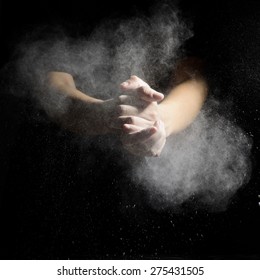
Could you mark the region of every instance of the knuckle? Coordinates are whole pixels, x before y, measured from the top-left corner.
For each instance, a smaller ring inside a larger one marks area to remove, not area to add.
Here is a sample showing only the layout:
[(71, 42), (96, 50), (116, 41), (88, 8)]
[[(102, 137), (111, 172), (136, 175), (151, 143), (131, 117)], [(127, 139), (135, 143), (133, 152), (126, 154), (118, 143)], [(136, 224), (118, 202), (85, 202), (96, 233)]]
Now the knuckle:
[(150, 93), (150, 87), (148, 85), (144, 85), (143, 87), (143, 91), (147, 94)]
[(139, 87), (138, 90), (139, 93), (145, 93), (146, 91), (146, 87), (143, 85)]
[(147, 85), (143, 85), (139, 87), (138, 90), (139, 93), (142, 93), (149, 97), (152, 97), (153, 95), (153, 94), (149, 86)]

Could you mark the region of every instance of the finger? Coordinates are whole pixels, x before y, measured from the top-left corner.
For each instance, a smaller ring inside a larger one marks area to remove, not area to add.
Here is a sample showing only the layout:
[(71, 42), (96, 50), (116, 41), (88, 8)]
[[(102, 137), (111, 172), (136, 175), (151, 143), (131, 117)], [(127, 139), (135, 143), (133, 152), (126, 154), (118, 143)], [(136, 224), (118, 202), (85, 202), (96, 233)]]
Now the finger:
[(121, 116), (117, 118), (116, 119), (113, 124), (113, 128), (117, 128), (118, 129), (122, 128), (124, 124), (131, 124), (142, 128), (143, 129), (153, 126), (153, 122), (140, 117), (134, 116)]
[(145, 101), (139, 98), (140, 97), (136, 94), (137, 95), (122, 95), (118, 96), (118, 103), (116, 104), (129, 105), (130, 105), (138, 107), (143, 108), (150, 104), (150, 102)]
[(165, 132), (165, 125), (163, 121), (159, 119), (155, 121), (153, 125), (159, 130), (160, 130)]
[(133, 99), (137, 99), (133, 96), (127, 95), (120, 95), (119, 97), (118, 95), (118, 100), (119, 100), (118, 104), (132, 105), (137, 102)]
[(139, 126), (128, 124), (124, 124), (123, 127), (123, 131), (129, 134), (141, 131), (143, 130), (143, 128)]
[[(140, 156), (158, 157), (161, 153), (165, 145), (166, 141), (165, 133), (164, 124), (162, 121), (158, 120), (154, 124), (158, 131), (158, 133), (155, 133), (145, 140), (140, 142), (140, 141), (133, 144), (124, 145), (125, 148), (131, 153)], [(132, 127), (132, 131), (139, 129), (141, 129), (138, 127)], [(129, 134), (131, 130), (130, 129), (131, 127), (129, 127)], [(132, 133), (135, 134), (137, 133)]]
[[(138, 115), (139, 111), (138, 108), (134, 107), (135, 106), (125, 105), (119, 104), (119, 106), (118, 104), (113, 112), (111, 112), (111, 119), (112, 120), (108, 121), (110, 129), (111, 128), (118, 129), (122, 129), (123, 124), (126, 123), (132, 123), (132, 118), (134, 115)], [(130, 115), (131, 117), (128, 116)], [(153, 124), (152, 122), (151, 125)]]
[(113, 128), (122, 129), (124, 124), (131, 124), (133, 123), (132, 120), (133, 117), (131, 115), (130, 117), (126, 116), (119, 116), (121, 117), (117, 117), (114, 121), (113, 124)]
[(148, 84), (138, 77), (134, 75), (132, 75), (129, 79), (122, 83), (121, 84), (120, 86), (121, 90), (126, 91), (131, 90), (135, 90), (140, 87), (143, 86), (148, 86)]
[(164, 139), (163, 137), (161, 145), (157, 152), (156, 156), (160, 156), (165, 145), (166, 141), (165, 137)]
[(121, 123), (121, 127), (124, 124), (130, 124), (142, 127), (143, 128), (147, 128), (153, 126), (153, 122), (137, 116), (122, 116), (118, 118), (120, 123)]
[(156, 134), (157, 128), (155, 127), (149, 127), (151, 128), (144, 129), (138, 132), (137, 132), (130, 134), (124, 135), (122, 138), (122, 142), (126, 145), (132, 145), (136, 143), (145, 141), (151, 137), (155, 132)]
[(154, 125), (160, 133), (158, 133), (149, 138), (144, 144), (146, 144), (151, 149), (153, 156), (154, 156), (158, 157), (161, 153), (166, 142), (166, 138), (164, 124), (161, 120), (159, 120), (155, 122)]
[[(143, 85), (143, 86), (131, 88), (131, 86), (129, 86), (127, 91), (129, 94), (134, 96), (134, 95), (140, 99), (147, 102), (159, 102), (163, 100), (164, 99), (164, 95), (161, 93), (153, 89), (149, 86), (147, 85)], [(123, 102), (129, 102), (130, 99), (128, 99), (124, 96), (122, 99)]]
[(161, 93), (155, 90), (148, 86), (142, 86), (137, 89), (137, 91), (140, 99), (141, 99), (145, 101), (152, 102), (157, 101), (155, 102), (159, 102), (164, 99), (164, 95)]
[(138, 108), (135, 107), (130, 105), (122, 105), (122, 104), (117, 106), (117, 112), (116, 112), (118, 117), (123, 116), (137, 116), (139, 112)]
[(130, 152), (131, 153), (138, 156), (159, 157), (157, 156), (159, 156), (164, 145), (164, 143), (161, 144), (160, 149), (161, 150), (152, 148), (144, 142), (140, 142), (133, 145), (124, 145), (124, 148)]

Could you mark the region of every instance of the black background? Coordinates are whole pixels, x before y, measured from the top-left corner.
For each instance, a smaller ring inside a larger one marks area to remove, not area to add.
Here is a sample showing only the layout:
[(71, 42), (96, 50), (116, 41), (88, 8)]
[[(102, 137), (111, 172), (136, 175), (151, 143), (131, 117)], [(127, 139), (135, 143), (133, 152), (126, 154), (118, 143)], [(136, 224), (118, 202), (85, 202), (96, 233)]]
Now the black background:
[[(213, 84), (217, 82), (221, 85), (222, 91), (229, 94), (218, 96), (222, 99), (232, 99), (234, 103), (234, 113), (236, 121), (253, 139), (252, 161), (253, 169), (250, 182), (240, 190), (226, 211), (219, 213), (211, 213), (206, 210), (197, 212), (189, 210), (172, 214), (160, 214), (152, 212), (147, 216), (140, 234), (134, 227), (134, 222), (129, 226), (116, 215), (109, 220), (101, 218), (106, 211), (113, 213), (113, 206), (102, 203), (109, 199), (118, 201), (117, 195), (101, 188), (99, 192), (103, 192), (103, 200), (94, 196), (92, 203), (81, 198), (87, 195), (81, 185), (83, 180), (77, 165), (81, 149), (71, 134), (58, 128), (47, 121), (39, 123), (34, 116), (38, 115), (27, 98), (19, 98), (14, 94), (10, 94), (9, 85), (12, 80), (12, 72), (6, 72), (4, 66), (13, 59), (13, 53), (19, 42), (35, 28), (43, 25), (48, 26), (61, 25), (75, 38), (89, 33), (100, 22), (105, 18), (114, 17), (127, 17), (139, 12), (147, 13), (153, 1), (136, 1), (115, 3), (117, 1), (72, 1), (68, 3), (56, 0), (50, 1), (11, 1), (1, 1), (0, 11), (1, 53), (1, 107), (0, 111), (1, 123), (1, 171), (0, 210), (1, 224), (0, 255), (2, 259), (111, 258), (187, 258), (253, 259), (259, 258), (259, 219), (258, 192), (259, 177), (257, 161), (259, 154), (259, 76), (257, 72), (259, 68), (259, 14), (260, 8), (257, 2), (230, 2), (225, 3), (194, 1), (179, 1), (179, 7), (187, 21), (194, 24), (193, 28), (195, 36), (187, 45), (188, 52), (202, 57), (207, 60)], [(103, 178), (93, 174), (94, 185), (102, 184), (102, 180), (113, 181), (116, 173), (125, 172), (121, 167), (114, 167), (114, 171), (105, 173)], [(99, 227), (101, 232), (105, 227), (108, 232), (97, 237), (94, 229)], [(176, 226), (170, 229), (168, 223), (169, 215)], [(103, 221), (101, 222), (84, 223), (85, 218)], [(123, 227), (122, 234), (114, 231), (114, 226)], [(91, 245), (86, 245), (84, 232), (88, 234), (88, 241)], [(88, 202), (88, 207), (84, 209), (83, 204)], [(161, 230), (157, 228), (159, 218)], [(99, 158), (98, 150), (94, 157)], [(98, 200), (101, 205), (94, 205)], [(127, 236), (126, 231), (132, 232)]]

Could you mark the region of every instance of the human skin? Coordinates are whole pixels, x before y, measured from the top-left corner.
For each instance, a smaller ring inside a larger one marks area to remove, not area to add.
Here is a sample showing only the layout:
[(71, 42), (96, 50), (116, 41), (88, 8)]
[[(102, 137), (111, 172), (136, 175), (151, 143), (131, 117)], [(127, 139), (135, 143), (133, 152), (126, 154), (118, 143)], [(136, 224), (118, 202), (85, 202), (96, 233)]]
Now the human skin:
[(200, 72), (196, 70), (197, 63), (187, 63), (185, 60), (183, 64), (176, 68), (178, 71), (175, 76), (175, 80), (169, 93), (165, 99), (163, 94), (154, 90), (146, 83), (136, 76), (132, 76), (120, 85), (120, 90), (122, 94), (115, 98), (107, 100), (103, 100), (97, 99), (88, 94), (84, 93), (77, 89), (73, 78), (70, 74), (62, 72), (49, 72), (47, 81), (49, 92), (65, 99), (67, 104), (67, 109), (63, 112), (56, 111), (49, 112), (52, 118), (63, 126), (70, 130), (83, 135), (101, 135), (110, 133), (118, 135), (121, 139), (124, 147), (131, 153), (141, 156), (159, 156), (165, 144), (167, 137), (181, 131), (191, 124), (196, 117), (202, 107), (207, 95), (207, 85)]

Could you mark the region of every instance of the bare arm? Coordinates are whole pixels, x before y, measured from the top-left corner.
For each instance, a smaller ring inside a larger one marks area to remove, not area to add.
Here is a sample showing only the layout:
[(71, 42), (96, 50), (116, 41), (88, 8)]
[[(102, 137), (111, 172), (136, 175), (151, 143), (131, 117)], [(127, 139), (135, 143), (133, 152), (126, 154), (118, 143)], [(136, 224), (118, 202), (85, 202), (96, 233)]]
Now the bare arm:
[[(45, 99), (55, 99), (54, 105), (50, 106), (45, 106), (45, 109), (48, 115), (56, 122), (68, 129), (79, 134), (86, 135), (92, 135), (112, 133), (120, 133), (124, 121), (121, 117), (123, 113), (121, 109), (122, 101), (122, 95), (108, 100), (101, 100), (84, 93), (77, 89), (73, 78), (70, 74), (62, 72), (48, 72), (46, 91), (41, 93)], [(142, 92), (138, 93), (139, 100), (151, 102), (152, 101), (161, 101), (164, 96), (160, 93), (152, 90), (154, 96), (150, 97), (150, 93)], [(151, 125), (153, 123), (147, 122)]]
[(207, 84), (203, 77), (198, 60), (190, 60), (188, 59), (178, 65), (173, 85), (167, 97), (161, 102), (164, 96), (150, 88), (147, 84), (137, 77), (133, 76), (128, 80), (121, 84), (121, 88), (126, 94), (110, 100), (102, 100), (94, 98), (78, 90), (71, 75), (63, 72), (50, 72), (48, 78), (48, 88), (50, 89), (48, 93), (60, 98), (65, 101), (67, 105), (65, 111), (56, 110), (53, 107), (49, 114), (54, 120), (70, 130), (84, 135), (103, 134), (119, 132), (124, 134), (122, 139), (123, 143), (130, 152), (142, 155), (154, 156), (160, 154), (165, 143), (166, 137), (179, 132), (186, 128), (196, 117), (200, 110), (207, 96)]
[(46, 111), (52, 119), (66, 128), (77, 133), (84, 135), (106, 134), (111, 132), (105, 121), (107, 120), (110, 102), (94, 98), (78, 90), (75, 85), (73, 77), (70, 74), (62, 72), (51, 72), (48, 74), (47, 85), (47, 92), (41, 94), (49, 95), (55, 95), (56, 98), (63, 100), (65, 110), (60, 110), (53, 108)]
[(176, 68), (175, 75), (173, 80), (172, 87), (167, 97), (161, 102), (159, 106), (160, 116), (163, 121), (165, 125), (166, 131), (167, 136), (177, 133), (181, 131), (191, 124), (198, 114), (203, 105), (205, 100), (207, 96), (208, 91), (207, 86), (203, 73), (203, 63), (200, 59), (196, 58), (186, 58), (179, 63)]
[(178, 85), (171, 90), (169, 94), (159, 105), (159, 113), (161, 118), (165, 125), (166, 133), (167, 136), (177, 133), (181, 131), (191, 124), (196, 117), (200, 110), (206, 98), (207, 94), (207, 86), (205, 81), (201, 79), (190, 79)]
[[(196, 58), (190, 58), (182, 61), (177, 66), (169, 94), (161, 103), (153, 102), (149, 102), (144, 106), (143, 102), (135, 106), (139, 109), (137, 115), (134, 107), (129, 107), (126, 113), (131, 120), (131, 124), (124, 124), (125, 134), (122, 139), (126, 147), (130, 152), (138, 155), (153, 156), (159, 156), (165, 143), (166, 138), (172, 134), (178, 133), (191, 124), (198, 114), (207, 96), (207, 84), (204, 78), (202, 62)], [(132, 76), (127, 82), (121, 85), (124, 91), (128, 92), (132, 96), (134, 91), (137, 98), (140, 91), (145, 91), (147, 95), (153, 95), (153, 91), (147, 84), (143, 86), (143, 81), (136, 76)], [(146, 120), (150, 120), (148, 125)], [(154, 132), (149, 134), (150, 130)]]

